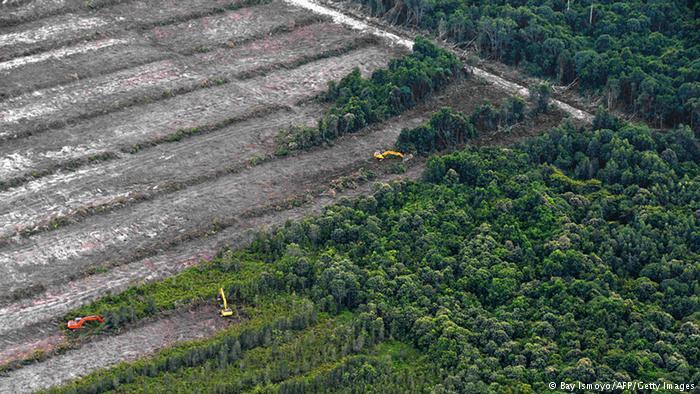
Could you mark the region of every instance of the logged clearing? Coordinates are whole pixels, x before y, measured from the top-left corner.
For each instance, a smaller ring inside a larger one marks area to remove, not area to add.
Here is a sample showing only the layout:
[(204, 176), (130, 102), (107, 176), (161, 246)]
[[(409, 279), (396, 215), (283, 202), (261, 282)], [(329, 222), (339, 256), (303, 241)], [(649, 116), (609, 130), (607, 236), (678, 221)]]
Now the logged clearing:
[[(0, 328), (0, 365), (32, 357), (35, 351), (45, 352), (47, 358), (0, 377), (0, 391), (23, 392), (61, 383), (101, 367), (147, 355), (174, 342), (208, 336), (223, 328), (212, 309), (205, 307), (148, 322), (113, 336), (72, 344), (67, 353), (53, 354), (67, 342), (59, 327), (64, 314), (109, 293), (116, 294), (135, 284), (162, 280), (215, 255), (224, 247), (245, 247), (254, 232), (314, 212), (342, 197), (370, 191), (370, 183), (337, 194), (331, 187), (339, 180), (370, 168), (381, 182), (400, 177), (418, 178), (422, 161), (409, 162), (407, 174), (397, 175), (372, 159), (372, 152), (392, 147), (402, 127), (416, 127), (442, 105), (469, 112), (484, 101), (499, 101), (518, 88), (484, 76), (503, 91), (475, 78), (460, 81), (395, 119), (337, 139), (336, 143), (283, 157), (275, 157), (277, 131), (292, 125), (315, 125), (328, 106), (317, 98), (331, 81), (338, 80), (357, 67), (365, 76), (407, 52), (405, 39), (386, 34), (311, 3), (292, 4), (279, 1), (175, 0), (103, 1), (42, 0), (27, 0), (0, 4), (0, 295), (0, 318), (14, 325)], [(544, 129), (522, 124), (508, 134), (486, 133), (475, 144), (512, 142)], [(557, 111), (542, 122), (554, 126), (564, 115)]]

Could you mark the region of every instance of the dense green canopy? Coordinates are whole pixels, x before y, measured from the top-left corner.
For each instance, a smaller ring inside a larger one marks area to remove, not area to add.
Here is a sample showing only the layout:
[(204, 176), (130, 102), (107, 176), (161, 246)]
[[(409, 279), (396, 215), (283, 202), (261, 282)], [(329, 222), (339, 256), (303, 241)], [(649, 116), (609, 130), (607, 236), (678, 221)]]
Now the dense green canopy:
[(698, 130), (700, 125), (700, 6), (694, 1), (634, 0), (628, 1), (572, 0), (353, 0), (368, 7), (374, 15), (382, 16), (392, 22), (416, 26), (462, 45), (474, 44), (482, 55), (512, 65), (517, 65), (533, 75), (551, 77), (564, 86), (577, 81), (582, 91), (594, 91), (604, 95), (604, 104), (610, 108), (617, 107), (636, 114), (661, 127), (680, 123), (691, 124)]
[(624, 125), (619, 130), (601, 129), (587, 132), (565, 125), (516, 149), (472, 149), (429, 160), (424, 183), (385, 185), (376, 195), (329, 209), (321, 218), (293, 224), (257, 242), (254, 249), (274, 265), (289, 291), (308, 292), (323, 310), (334, 311), (344, 308), (368, 310), (381, 317), (388, 334), (416, 345), (444, 369), (445, 387), (460, 392), (477, 392), (489, 388), (497, 393), (516, 386), (543, 389), (546, 382), (567, 380), (586, 382), (639, 379), (697, 383), (700, 342), (699, 309), (700, 249), (700, 153), (690, 131), (680, 130), (664, 134), (650, 132), (646, 127)]

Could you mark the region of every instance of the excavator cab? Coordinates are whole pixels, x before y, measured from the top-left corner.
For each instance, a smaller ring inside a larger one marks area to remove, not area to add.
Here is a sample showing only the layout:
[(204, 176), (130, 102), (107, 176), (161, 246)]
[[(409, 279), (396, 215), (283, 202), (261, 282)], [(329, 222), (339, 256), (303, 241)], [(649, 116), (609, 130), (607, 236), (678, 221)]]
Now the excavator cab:
[(219, 288), (218, 300), (219, 299), (220, 312), (219, 312), (221, 317), (229, 317), (233, 315), (233, 312), (231, 308), (229, 308), (225, 294), (223, 288)]
[(404, 154), (400, 152), (389, 150), (382, 152), (378, 151), (374, 153), (374, 158), (380, 161), (381, 161), (388, 158), (397, 158), (404, 159)]
[(104, 319), (98, 315), (90, 315), (92, 316), (79, 317), (75, 317), (77, 318), (67, 321), (67, 328), (73, 330), (81, 329), (86, 322), (95, 321), (99, 323), (104, 323)]

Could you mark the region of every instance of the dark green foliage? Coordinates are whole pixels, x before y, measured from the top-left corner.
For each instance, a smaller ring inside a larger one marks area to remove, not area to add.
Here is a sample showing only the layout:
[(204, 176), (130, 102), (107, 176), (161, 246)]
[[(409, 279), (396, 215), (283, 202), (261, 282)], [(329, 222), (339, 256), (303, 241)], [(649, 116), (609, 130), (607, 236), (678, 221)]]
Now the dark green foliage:
[(415, 393), (431, 393), (435, 383), (435, 373), (426, 369), (431, 364), (421, 365), (424, 357), (418, 357), (415, 351), (400, 343), (391, 343), (378, 346), (371, 350), (371, 354), (365, 354), (349, 357), (327, 369), (301, 377), (285, 381), (277, 385), (262, 388), (259, 392), (264, 393), (313, 393), (324, 392), (347, 393), (362, 393), (371, 392), (394, 393), (408, 392)]
[(599, 107), (595, 115), (592, 126), (594, 130), (607, 129), (616, 131), (620, 129), (623, 125), (621, 121), (607, 111)]
[(405, 129), (401, 131), (396, 143), (396, 148), (401, 151), (408, 152), (416, 152), (421, 154), (425, 154), (457, 146), (463, 144), (468, 138), (472, 138), (476, 136), (476, 132), (470, 120), (460, 113), (456, 112), (449, 108), (443, 108), (432, 115), (430, 121), (426, 124), (413, 129)]
[(511, 125), (522, 121), (525, 115), (525, 109), (526, 105), (524, 100), (519, 97), (515, 96), (506, 98), (502, 103), (500, 109), (500, 119), (507, 125)]
[(396, 149), (406, 152), (415, 152), (421, 154), (427, 154), (437, 151), (454, 148), (462, 145), (469, 139), (477, 137), (477, 131), (491, 131), (498, 128), (510, 126), (524, 119), (526, 103), (521, 97), (509, 97), (505, 98), (498, 109), (489, 103), (479, 105), (468, 118), (460, 112), (456, 112), (449, 108), (444, 108), (433, 114), (429, 122), (412, 129), (402, 129), (396, 143)]
[(533, 110), (534, 114), (546, 112), (549, 106), (551, 98), (552, 92), (552, 87), (548, 84), (542, 83), (530, 87), (529, 91), (530, 95), (530, 99), (533, 104)]
[(620, 378), (690, 382), (697, 378), (700, 292), (700, 220), (698, 200), (700, 193), (700, 153), (692, 133), (686, 128), (660, 135), (640, 126), (621, 125), (619, 131), (604, 129), (588, 131), (565, 125), (516, 149), (472, 149), (428, 160), (424, 183), (401, 183), (384, 186), (372, 197), (331, 207), (322, 216), (259, 238), (253, 247), (270, 261), (280, 261), (286, 276), (294, 274), (297, 291), (308, 292), (321, 307), (332, 312), (340, 306), (371, 310), (382, 318), (385, 335), (413, 342), (444, 372), (442, 389), (455, 392), (506, 391), (512, 387), (541, 392), (549, 381), (602, 381)]
[(372, 15), (385, 17), (390, 22), (419, 27), (461, 45), (475, 45), (482, 56), (520, 67), (533, 75), (555, 78), (559, 84), (568, 85), (575, 81), (582, 91), (593, 91), (606, 96), (608, 109), (618, 108), (634, 113), (660, 126), (692, 123), (694, 130), (700, 130), (700, 22), (695, 1), (590, 1), (542, 0), (520, 1), (488, 0), (467, 1), (463, 0), (353, 0), (368, 7)]
[(454, 55), (438, 47), (424, 38), (418, 37), (415, 42), (413, 51), (410, 55), (391, 61), (388, 68), (375, 71), (369, 79), (362, 78), (357, 68), (338, 83), (330, 82), (325, 98), (334, 104), (320, 123), (319, 129), (330, 134), (336, 135), (355, 131), (371, 123), (383, 120), (399, 114), (447, 84), (453, 78), (461, 73), (461, 64)]
[(415, 41), (412, 53), (399, 59), (393, 59), (389, 64), (388, 68), (376, 70), (369, 79), (363, 78), (358, 68), (338, 82), (331, 81), (323, 98), (333, 104), (315, 128), (297, 127), (282, 131), (278, 137), (278, 154), (285, 154), (291, 150), (308, 148), (334, 139), (343, 134), (354, 132), (370, 124), (382, 121), (399, 114), (410, 108), (447, 84), (453, 79), (462, 75), (462, 65), (454, 55), (438, 47), (426, 39), (419, 37)]

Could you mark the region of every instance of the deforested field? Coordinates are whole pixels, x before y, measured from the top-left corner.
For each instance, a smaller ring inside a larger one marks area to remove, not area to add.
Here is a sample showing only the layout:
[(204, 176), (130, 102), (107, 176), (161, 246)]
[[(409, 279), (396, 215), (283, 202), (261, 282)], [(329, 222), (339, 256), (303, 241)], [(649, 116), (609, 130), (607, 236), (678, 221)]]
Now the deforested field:
[(0, 64), (4, 96), (0, 102), (1, 176), (0, 241), (2, 245), (3, 294), (11, 297), (27, 289), (64, 283), (101, 264), (130, 263), (132, 255), (157, 253), (166, 239), (185, 238), (211, 226), (215, 219), (228, 222), (244, 211), (303, 192), (295, 178), (313, 178), (316, 172), (329, 173), (348, 164), (341, 155), (331, 160), (312, 155), (248, 167), (251, 158), (263, 159), (271, 153), (274, 135), (279, 128), (293, 124), (313, 123), (324, 108), (311, 101), (332, 80), (339, 79), (357, 66), (367, 74), (401, 52), (379, 41), (284, 3), (194, 2), (147, 1), (124, 2), (89, 12), (66, 5), (68, 13), (36, 20), (25, 20), (33, 1), (16, 6), (17, 23), (7, 21), (0, 37), (4, 62)]
[[(400, 172), (372, 160), (372, 152), (391, 147), (402, 129), (419, 126), (436, 109), (446, 105), (469, 112), (484, 100), (498, 101), (519, 88), (508, 85), (493, 87), (478, 78), (459, 80), (392, 120), (380, 122), (326, 145), (284, 156), (275, 155), (277, 132), (292, 125), (315, 126), (329, 105), (318, 98), (331, 81), (338, 81), (357, 67), (364, 77), (410, 50), (380, 36), (341, 24), (328, 17), (279, 0), (9, 0), (0, 4), (0, 320), (11, 323), (0, 326), (0, 364), (8, 368), (0, 377), (0, 392), (22, 392), (48, 388), (105, 367), (146, 356), (172, 344), (211, 336), (240, 322), (215, 320), (217, 311), (204, 302), (138, 321), (106, 337), (70, 338), (60, 329), (65, 313), (112, 293), (116, 295), (134, 285), (161, 281), (216, 255), (225, 247), (234, 249), (249, 244), (253, 233), (317, 211), (343, 197), (370, 193), (369, 180), (418, 179), (425, 160), (416, 157)], [(507, 135), (485, 133), (474, 143), (487, 145), (516, 140), (541, 130), (528, 127)], [(554, 126), (567, 114), (555, 110), (540, 119), (540, 125)], [(348, 325), (339, 318), (318, 323), (321, 332)], [(307, 313), (302, 301), (289, 299), (291, 313)], [(239, 320), (254, 319), (254, 311), (242, 312)]]
[[(166, 0), (92, 2), (40, 1), (7, 1), (0, 6), (0, 280), (0, 316), (15, 322), (0, 332), (0, 359), (5, 363), (30, 356), (34, 350), (51, 351), (65, 342), (56, 321), (72, 308), (106, 294), (146, 280), (162, 279), (215, 254), (222, 247), (246, 243), (248, 232), (279, 223), (334, 201), (323, 194), (333, 179), (369, 163), (375, 145), (389, 144), (394, 136), (376, 134), (376, 138), (347, 140), (342, 147), (278, 159), (274, 157), (274, 138), (279, 129), (296, 124), (314, 124), (325, 108), (314, 99), (330, 82), (341, 78), (357, 67), (366, 75), (407, 51), (367, 34), (335, 23), (331, 19), (279, 1), (198, 0), (185, 2)], [(112, 354), (105, 365), (163, 347), (167, 341), (195, 338), (199, 329), (194, 325), (152, 347), (126, 349), (130, 340), (124, 337), (124, 356)], [(45, 387), (48, 381), (37, 386), (25, 385), (27, 377), (0, 378), (0, 388), (23, 390)], [(43, 373), (58, 373), (57, 383), (81, 373), (49, 369)], [(76, 367), (88, 371), (101, 366), (98, 360)]]

